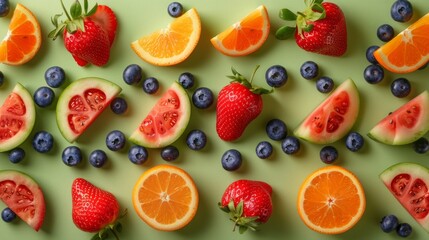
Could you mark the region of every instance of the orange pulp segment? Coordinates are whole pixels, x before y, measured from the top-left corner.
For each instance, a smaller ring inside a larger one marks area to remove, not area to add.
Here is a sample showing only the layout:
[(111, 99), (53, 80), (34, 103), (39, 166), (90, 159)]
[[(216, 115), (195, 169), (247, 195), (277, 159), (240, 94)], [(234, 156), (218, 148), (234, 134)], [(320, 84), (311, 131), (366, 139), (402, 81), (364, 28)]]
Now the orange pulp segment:
[(201, 23), (199, 15), (195, 8), (192, 8), (179, 17), (174, 19), (166, 28), (158, 30), (131, 43), (131, 47), (139, 57), (151, 64), (159, 66), (171, 66), (182, 62), (189, 57), (195, 48), (199, 40), (201, 33)]
[(412, 24), (384, 45), (374, 52), (374, 57), (377, 59), (378, 63), (388, 70), (395, 73), (407, 73), (415, 71), (427, 63), (429, 59), (429, 14), (427, 14)]
[(305, 224), (311, 229), (318, 232), (328, 234), (337, 234), (345, 232), (355, 225), (359, 221), (365, 210), (366, 202), (364, 191), (359, 181), (354, 174), (344, 168), (337, 166), (328, 166), (315, 171), (306, 178), (299, 191), (298, 198), (298, 213)]
[(243, 56), (254, 52), (261, 47), (268, 37), (270, 30), (270, 22), (267, 10), (265, 6), (262, 4), (241, 20), (228, 27), (228, 28), (211, 39), (211, 42), (216, 49), (222, 53), (229, 56)]
[(197, 189), (190, 175), (182, 169), (171, 165), (162, 164), (151, 168), (143, 173), (135, 184), (132, 194), (133, 205), (135, 210), (142, 220), (155, 229), (165, 231), (173, 231), (185, 227), (193, 218), (197, 212), (199, 198)]
[(36, 18), (31, 11), (24, 6), (18, 3), (13, 13), (12, 18), (9, 24), (8, 31), (4, 39), (0, 43), (0, 62), (9, 65), (20, 65), (29, 61), (33, 58), (40, 48), (42, 40), (40, 25)]

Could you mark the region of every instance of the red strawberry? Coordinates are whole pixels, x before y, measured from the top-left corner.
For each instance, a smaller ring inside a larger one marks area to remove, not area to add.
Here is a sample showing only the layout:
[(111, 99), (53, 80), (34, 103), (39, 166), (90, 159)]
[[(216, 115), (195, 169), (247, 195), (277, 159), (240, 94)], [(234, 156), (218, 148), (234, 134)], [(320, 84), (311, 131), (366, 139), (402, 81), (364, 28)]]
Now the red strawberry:
[(51, 19), (56, 29), (50, 32), (48, 36), (54, 39), (62, 33), (63, 34), (64, 44), (66, 48), (72, 55), (79, 66), (85, 66), (88, 62), (98, 66), (103, 66), (108, 62), (110, 55), (110, 49), (111, 43), (109, 39), (108, 33), (104, 30), (102, 26), (91, 19), (90, 16), (96, 12), (98, 8), (97, 3), (89, 12), (87, 8), (88, 5), (87, 0), (83, 0), (85, 1), (83, 12), (82, 7), (79, 1), (75, 1), (70, 8), (70, 15), (66, 10), (62, 0), (61, 3), (68, 20), (59, 23), (58, 19), (62, 14), (56, 15)]
[(272, 189), (270, 185), (261, 181), (247, 180), (241, 179), (243, 180), (238, 180), (230, 184), (225, 191), (221, 199), (219, 206), (222, 210), (230, 214), (230, 220), (235, 223), (234, 228), (238, 226), (241, 234), (248, 229), (256, 230), (259, 225), (268, 221), (272, 213), (272, 201), (271, 199)]
[(110, 45), (112, 45), (114, 41), (116, 35), (117, 27), (117, 19), (115, 14), (111, 8), (106, 5), (98, 5), (97, 11), (92, 15), (90, 17), (93, 21), (97, 23), (107, 32), (109, 39)]
[(216, 111), (216, 131), (220, 138), (225, 141), (232, 141), (238, 139), (242, 134), (249, 123), (253, 120), (261, 113), (263, 106), (263, 101), (261, 95), (262, 94), (270, 93), (271, 91), (261, 88), (253, 87), (251, 83), (253, 79), (254, 73), (250, 82), (244, 77), (232, 68), (233, 76), (229, 76), (234, 80), (229, 84), (220, 90), (218, 97)]
[(284, 26), (277, 30), (276, 37), (280, 39), (285, 39), (289, 37), (293, 34), (296, 42), (298, 46), (307, 51), (332, 56), (341, 56), (347, 51), (347, 32), (345, 16), (339, 6), (330, 2), (321, 2), (324, 0), (306, 0), (307, 8), (304, 12), (300, 12), (296, 15), (289, 10), (283, 8), (280, 12), (280, 17), (285, 20), (291, 20), (296, 21), (296, 27)]
[(72, 188), (72, 218), (75, 225), (84, 232), (97, 232), (100, 236), (109, 232), (116, 235), (115, 229), (117, 230), (120, 223), (116, 221), (120, 218), (119, 213), (120, 207), (116, 197), (112, 194), (95, 186), (83, 178), (78, 178), (73, 181)]

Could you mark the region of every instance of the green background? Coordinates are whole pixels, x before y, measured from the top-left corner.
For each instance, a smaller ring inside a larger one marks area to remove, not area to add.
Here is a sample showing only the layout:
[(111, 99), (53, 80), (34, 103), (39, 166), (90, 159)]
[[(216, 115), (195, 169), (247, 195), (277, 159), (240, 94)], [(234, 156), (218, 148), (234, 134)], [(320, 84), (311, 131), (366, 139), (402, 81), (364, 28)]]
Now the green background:
[[(169, 67), (158, 67), (148, 64), (137, 57), (129, 46), (132, 41), (168, 24), (172, 19), (167, 13), (167, 6), (171, 1), (110, 0), (98, 1), (109, 6), (116, 12), (119, 24), (116, 41), (113, 46), (109, 63), (103, 67), (90, 66), (83, 68), (78, 66), (63, 46), (61, 37), (55, 41), (46, 38), (51, 28), (50, 17), (62, 11), (58, 0), (22, 0), (21, 3), (30, 8), (40, 21), (43, 35), (43, 44), (35, 58), (25, 65), (16, 67), (1, 65), (0, 70), (5, 74), (6, 82), (0, 89), (0, 96), (3, 100), (18, 81), (32, 93), (39, 87), (45, 85), (44, 72), (49, 66), (58, 65), (65, 69), (68, 83), (79, 78), (93, 76), (109, 79), (124, 88), (121, 94), (128, 101), (129, 109), (125, 115), (115, 115), (108, 108), (96, 121), (74, 144), (82, 149), (85, 159), (81, 166), (70, 168), (61, 162), (61, 151), (71, 144), (65, 141), (59, 132), (55, 120), (55, 107), (43, 109), (37, 108), (36, 124), (29, 139), (23, 143), (27, 156), (22, 163), (15, 165), (9, 162), (6, 153), (0, 153), (0, 169), (19, 169), (33, 176), (44, 190), (47, 211), (43, 228), (37, 233), (21, 221), (12, 224), (0, 223), (1, 239), (89, 239), (93, 235), (81, 231), (74, 226), (71, 217), (71, 183), (77, 177), (82, 177), (116, 195), (122, 207), (128, 209), (129, 214), (123, 219), (124, 229), (121, 239), (348, 239), (400, 239), (395, 233), (387, 234), (381, 231), (378, 224), (383, 215), (396, 214), (401, 222), (409, 222), (414, 230), (410, 239), (427, 239), (429, 235), (415, 222), (386, 189), (378, 177), (379, 173), (393, 164), (405, 161), (417, 162), (429, 167), (428, 154), (416, 154), (410, 145), (400, 146), (388, 146), (371, 140), (365, 135), (381, 118), (424, 90), (429, 89), (428, 69), (405, 75), (399, 75), (386, 72), (385, 80), (377, 85), (369, 85), (363, 78), (363, 70), (369, 64), (364, 55), (368, 46), (383, 44), (376, 36), (376, 28), (383, 23), (390, 23), (398, 33), (411, 23), (395, 23), (390, 16), (390, 7), (394, 0), (373, 1), (367, 0), (356, 1), (338, 0), (334, 1), (344, 10), (348, 29), (348, 51), (343, 57), (329, 57), (306, 52), (297, 47), (293, 40), (280, 41), (275, 39), (273, 32), (285, 23), (278, 18), (278, 11), (285, 7), (297, 11), (305, 8), (302, 0), (277, 1), (271, 0), (264, 1), (250, 0), (182, 1), (185, 8), (195, 7), (199, 12), (202, 23), (202, 33), (199, 43), (191, 56), (184, 63)], [(193, 221), (183, 229), (173, 232), (162, 232), (152, 229), (139, 219), (132, 207), (131, 192), (137, 178), (148, 168), (163, 163), (158, 150), (149, 150), (150, 158), (143, 166), (133, 165), (127, 158), (127, 150), (131, 144), (127, 143), (126, 149), (120, 152), (110, 152), (104, 144), (105, 135), (112, 130), (119, 129), (129, 136), (143, 118), (160, 95), (147, 95), (141, 90), (141, 86), (129, 86), (122, 81), (122, 71), (130, 63), (140, 64), (146, 77), (152, 76), (158, 78), (161, 84), (161, 94), (182, 72), (189, 71), (195, 75), (198, 87), (210, 87), (216, 95), (223, 86), (228, 84), (231, 65), (248, 78), (257, 64), (261, 66), (256, 75), (255, 83), (266, 87), (264, 76), (265, 70), (275, 64), (283, 65), (290, 75), (287, 84), (270, 95), (263, 96), (265, 106), (261, 115), (252, 123), (238, 141), (231, 143), (220, 141), (215, 131), (215, 104), (210, 109), (202, 110), (193, 107), (191, 120), (184, 134), (174, 145), (180, 149), (180, 159), (171, 163), (184, 169), (192, 176), (199, 190), (200, 200), (198, 211)], [(361, 181), (366, 192), (367, 206), (364, 216), (356, 226), (344, 234), (333, 236), (318, 234), (307, 228), (299, 218), (296, 208), (296, 200), (299, 187), (308, 174), (325, 165), (319, 158), (320, 145), (303, 142), (300, 153), (291, 157), (283, 153), (278, 142), (270, 141), (265, 132), (265, 123), (272, 118), (279, 118), (285, 121), (290, 129), (294, 129), (327, 95), (317, 92), (314, 81), (304, 80), (299, 73), (299, 67), (305, 60), (313, 60), (319, 64), (321, 75), (331, 76), (337, 85), (349, 77), (353, 79), (359, 88), (361, 99), (361, 110), (354, 129), (365, 136), (365, 146), (359, 153), (348, 152), (342, 140), (332, 144), (338, 149), (340, 157), (336, 163), (354, 172)], [(235, 180), (244, 178), (262, 180), (272, 185), (274, 211), (270, 220), (257, 232), (247, 232), (242, 235), (232, 231), (232, 224), (224, 213), (217, 209), (217, 204), (226, 186)], [(271, 24), (271, 33), (263, 47), (249, 56), (236, 58), (224, 56), (213, 48), (209, 39), (246, 15), (261, 4), (265, 4), (269, 13)], [(38, 130), (47, 130), (55, 136), (55, 147), (50, 153), (42, 154), (32, 149), (31, 138)], [(242, 152), (244, 163), (239, 171), (227, 172), (221, 167), (220, 158), (225, 150), (235, 148)], [(185, 145), (185, 136), (191, 129), (201, 129), (208, 134), (208, 144), (203, 151), (192, 151)], [(390, 81), (400, 76), (406, 77), (411, 81), (413, 90), (409, 97), (402, 99), (394, 97), (390, 92)], [(89, 153), (96, 149), (105, 149), (109, 158), (109, 165), (101, 169), (94, 168), (87, 162)], [(254, 152), (257, 143), (263, 140), (269, 140), (274, 147), (274, 155), (268, 160), (259, 160)], [(426, 0), (414, 0), (413, 4), (415, 14), (414, 21), (429, 11), (429, 5)], [(0, 20), (0, 34), (5, 36), (11, 15)], [(18, 2), (14, 0), (10, 2), (13, 9)], [(62, 89), (54, 89), (58, 97)], [(72, 0), (65, 0), (67, 6)]]

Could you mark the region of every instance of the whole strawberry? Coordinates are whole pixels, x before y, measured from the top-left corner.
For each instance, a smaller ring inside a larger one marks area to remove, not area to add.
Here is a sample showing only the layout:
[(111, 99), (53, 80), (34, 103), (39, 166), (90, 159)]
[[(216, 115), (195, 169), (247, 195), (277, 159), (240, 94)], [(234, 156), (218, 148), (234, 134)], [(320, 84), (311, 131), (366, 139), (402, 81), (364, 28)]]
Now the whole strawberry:
[(330, 2), (323, 2), (323, 0), (305, 0), (307, 7), (303, 12), (299, 12), (296, 14), (287, 9), (280, 10), (280, 18), (287, 21), (295, 21), (295, 27), (285, 26), (278, 29), (275, 36), (279, 39), (287, 39), (293, 35), (298, 46), (307, 51), (332, 56), (341, 56), (347, 51), (347, 30), (345, 17), (339, 6)]
[(110, 55), (111, 40), (110, 39), (109, 34), (97, 20), (90, 17), (98, 11), (98, 3), (88, 12), (88, 0), (84, 0), (84, 9), (78, 0), (74, 1), (70, 9), (70, 13), (67, 12), (62, 0), (61, 1), (62, 7), (67, 17), (66, 21), (59, 22), (60, 14), (55, 15), (51, 20), (55, 27), (55, 29), (50, 32), (48, 36), (54, 40), (61, 34), (63, 35), (64, 44), (65, 48), (69, 51), (79, 66), (84, 66), (90, 63), (99, 66), (103, 66), (108, 62)]
[(98, 232), (92, 239), (104, 239), (111, 232), (119, 240), (117, 233), (121, 231), (121, 225), (118, 221), (125, 213), (120, 216), (120, 206), (115, 196), (112, 194), (95, 186), (83, 178), (77, 178), (73, 181), (72, 188), (72, 218), (75, 225), (84, 232)]
[(248, 124), (260, 114), (263, 108), (263, 101), (261, 95), (269, 93), (272, 91), (261, 88), (252, 86), (252, 81), (258, 66), (253, 74), (250, 82), (233, 68), (232, 67), (233, 76), (228, 77), (234, 80), (229, 84), (222, 88), (218, 95), (216, 111), (216, 130), (219, 137), (225, 141), (233, 141), (239, 138), (243, 133)]
[(271, 201), (272, 188), (269, 184), (259, 181), (241, 179), (230, 184), (226, 189), (219, 204), (220, 209), (230, 214), (230, 220), (234, 222), (234, 229), (239, 226), (239, 232), (242, 233), (248, 229), (257, 230), (258, 226), (268, 221), (272, 213), (272, 199)]

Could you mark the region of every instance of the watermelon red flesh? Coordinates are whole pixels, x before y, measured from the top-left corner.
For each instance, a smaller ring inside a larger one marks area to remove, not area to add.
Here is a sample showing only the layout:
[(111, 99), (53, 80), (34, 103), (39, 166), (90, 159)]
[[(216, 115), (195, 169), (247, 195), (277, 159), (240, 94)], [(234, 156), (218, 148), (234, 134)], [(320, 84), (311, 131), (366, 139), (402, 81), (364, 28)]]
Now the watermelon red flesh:
[(424, 135), (429, 129), (429, 95), (427, 91), (424, 92), (400, 107), (381, 120), (368, 134), (368, 136), (377, 141), (392, 145), (401, 145), (413, 142)]
[(40, 229), (43, 223), (45, 215), (45, 203), (43, 194), (41, 189), (35, 181), (25, 174), (14, 170), (2, 170), (0, 173), (0, 199), (25, 222), (37, 231)]

